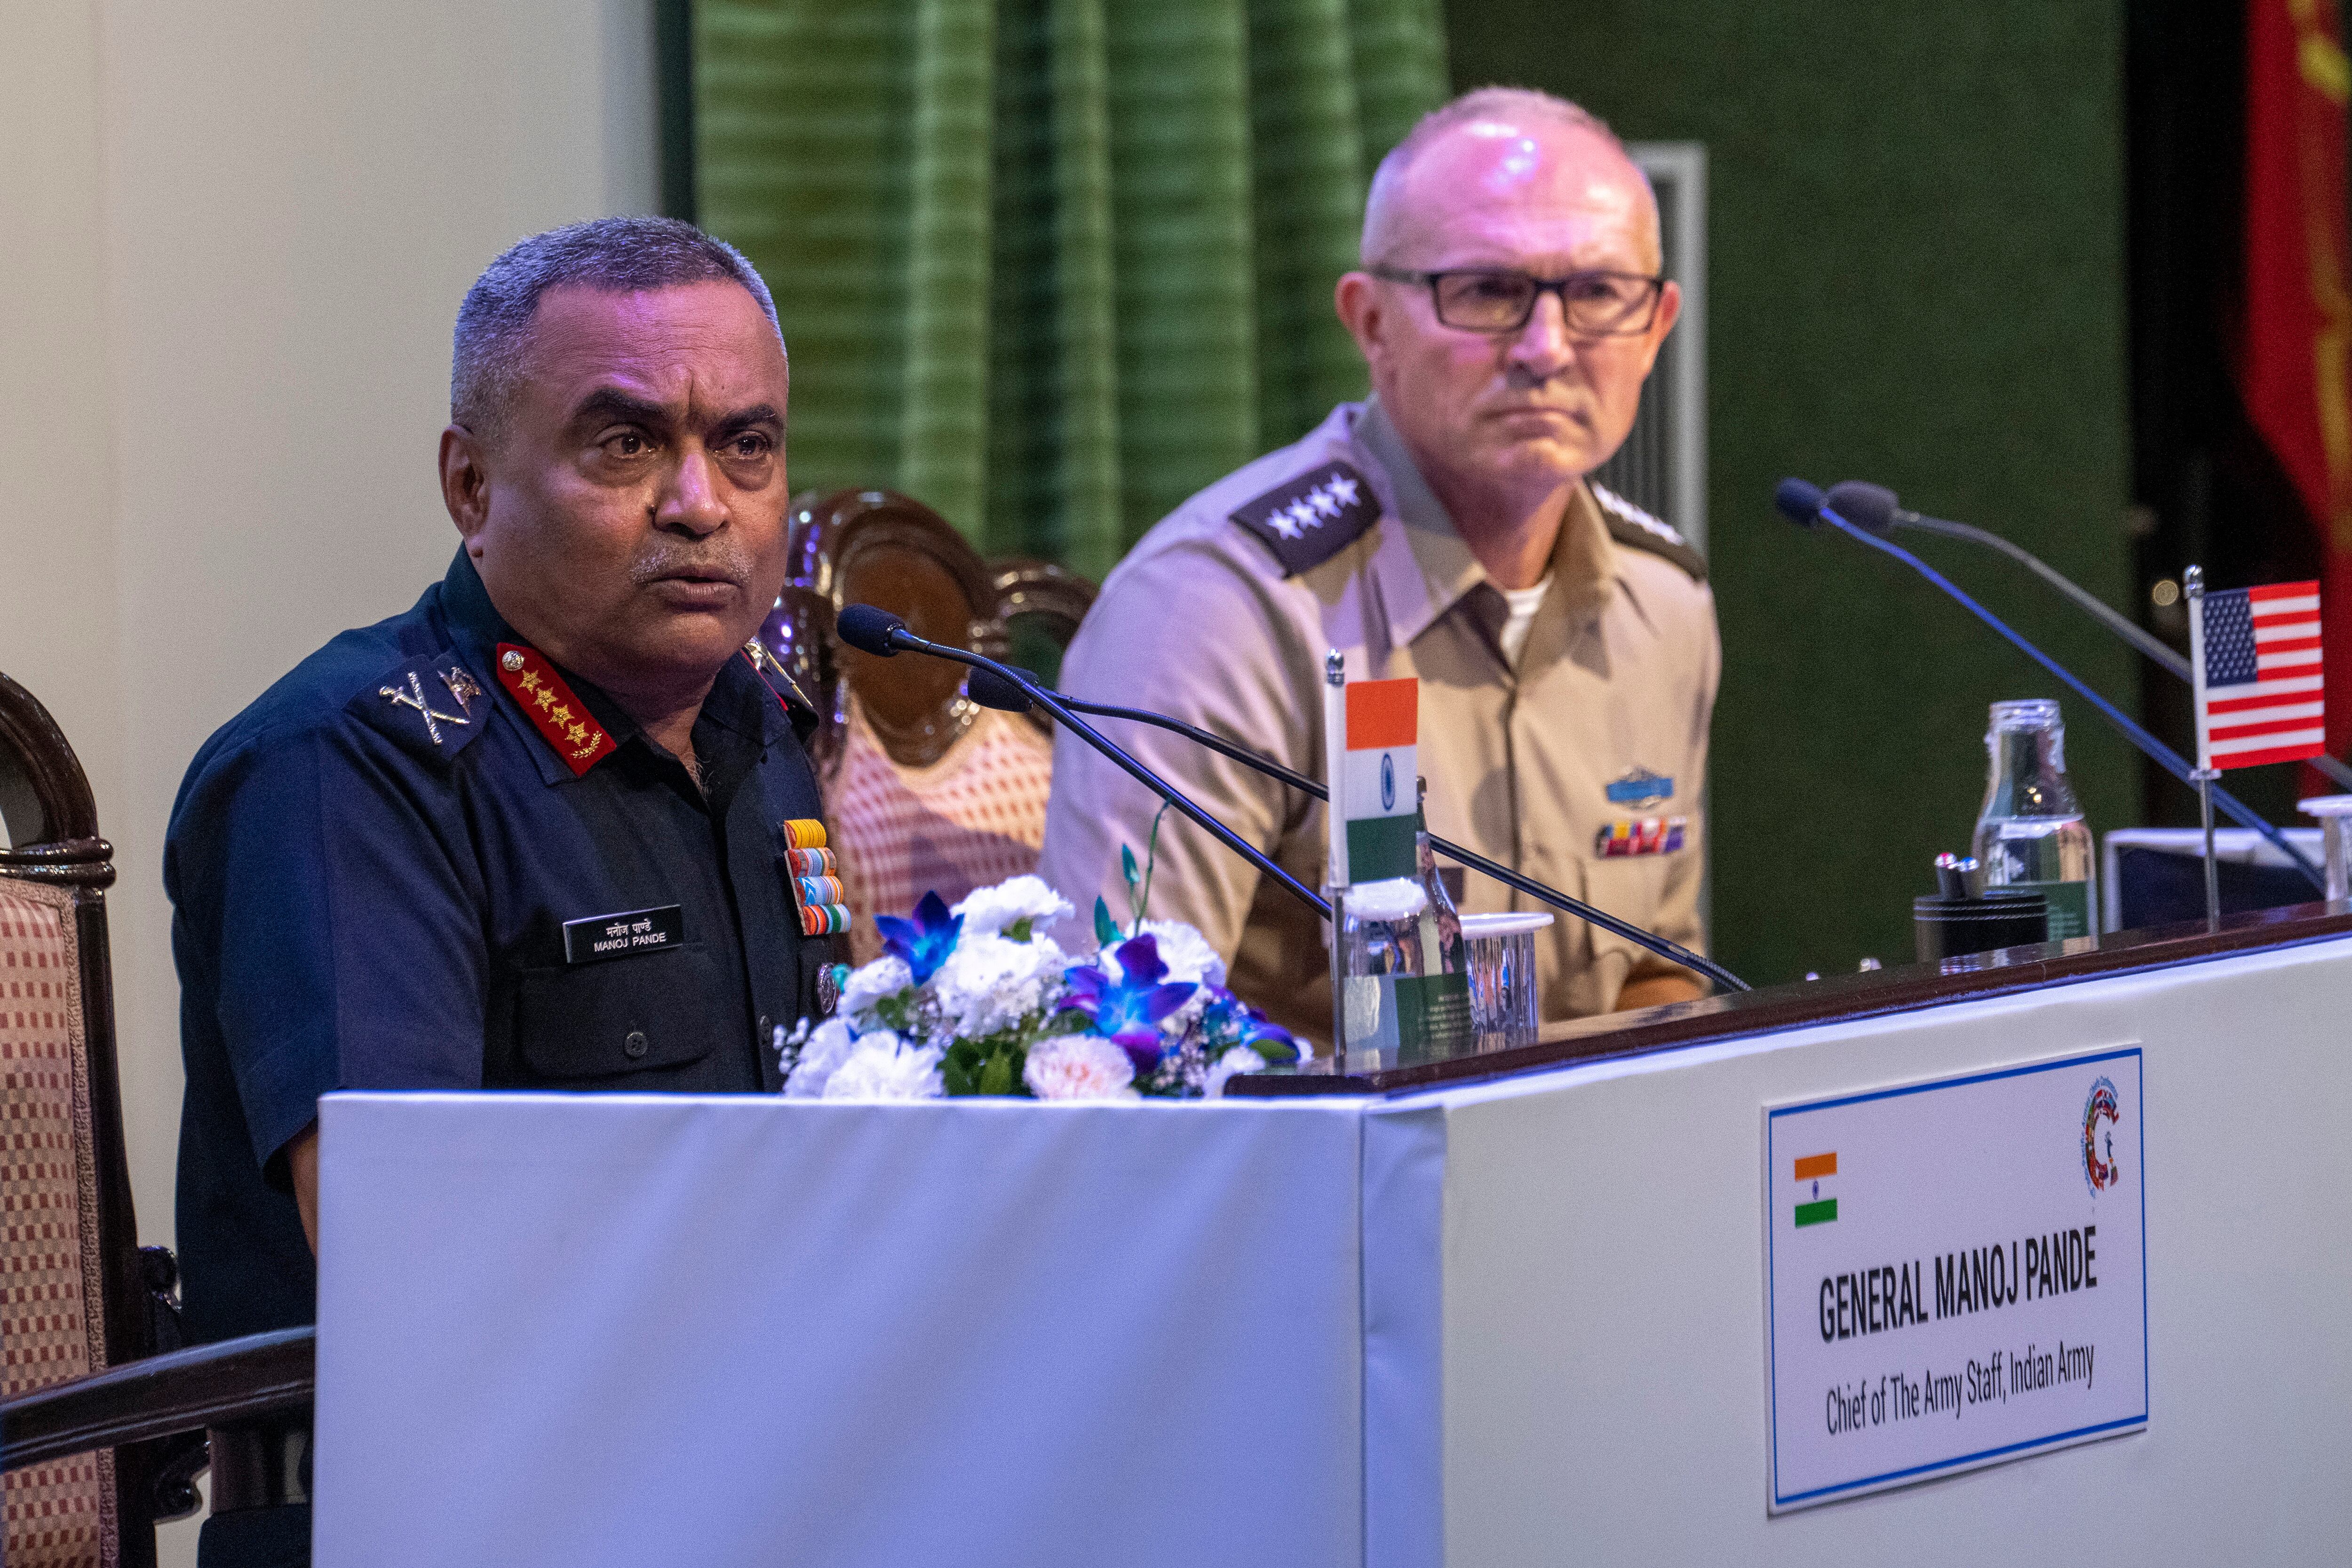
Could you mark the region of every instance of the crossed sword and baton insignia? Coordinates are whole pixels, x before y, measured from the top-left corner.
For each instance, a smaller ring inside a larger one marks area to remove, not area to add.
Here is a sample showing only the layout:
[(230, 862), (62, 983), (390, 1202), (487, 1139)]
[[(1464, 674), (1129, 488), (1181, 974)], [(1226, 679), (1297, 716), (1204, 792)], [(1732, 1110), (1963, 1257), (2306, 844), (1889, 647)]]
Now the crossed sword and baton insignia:
[(414, 670), (408, 674), (408, 692), (391, 685), (380, 686), (378, 695), (398, 706), (411, 707), (420, 715), (434, 746), (444, 743), (439, 725), (445, 723), (464, 727), (468, 726), (471, 702), (481, 695), (481, 688), (461, 666), (454, 665), (440, 676), (461, 709), (461, 716), (437, 711), (426, 702), (419, 676)]

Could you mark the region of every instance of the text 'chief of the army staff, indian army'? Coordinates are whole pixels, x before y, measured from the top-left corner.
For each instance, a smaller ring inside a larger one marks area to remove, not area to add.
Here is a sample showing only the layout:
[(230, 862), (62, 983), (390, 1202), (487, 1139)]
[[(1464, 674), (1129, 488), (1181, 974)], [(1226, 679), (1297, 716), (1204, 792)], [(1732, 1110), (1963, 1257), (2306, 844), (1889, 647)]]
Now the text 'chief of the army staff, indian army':
[[(1587, 480), (1626, 438), (1643, 384), (1680, 307), (1676, 285), (1663, 278), (1657, 209), (1647, 182), (1604, 125), (1570, 103), (1528, 90), (1486, 89), (1433, 112), (1380, 165), (1366, 205), (1360, 269), (1339, 280), (1335, 304), (1369, 363), (1373, 397), (1338, 407), (1311, 434), (1202, 490), (1152, 529), (1111, 575), (1062, 666), (1064, 685), (1081, 696), (1165, 711), (1323, 777), (1321, 678), (1327, 649), (1343, 650), (1349, 679), (1420, 677), (1420, 747), (1431, 830), (1697, 950), (1703, 823), (1698, 809), (1720, 655), (1701, 559), (1669, 527)], [(1328, 962), (1318, 919), (1202, 832), (1172, 817), (1161, 827), (1152, 915), (1191, 921), (1230, 959), (1234, 988), (1295, 1030), (1329, 1038)], [(1118, 909), (1119, 845), (1144, 849), (1159, 801), (1066, 735), (1057, 744), (1042, 873), (1084, 910), (1103, 892)], [(1310, 886), (1325, 870), (1322, 806), (1161, 731), (1119, 737)], [(1549, 1019), (1696, 997), (1696, 976), (1565, 916), (1538, 939), (1539, 1007)], [(1470, 912), (1533, 905), (1474, 872), (1463, 904)]]
[[(319, 1095), (339, 1089), (775, 1090), (771, 1026), (816, 1012), (822, 944), (803, 939), (788, 851), (820, 809), (801, 736), (814, 716), (786, 679), (762, 676), (746, 648), (785, 578), (787, 358), (767, 288), (740, 255), (686, 225), (660, 219), (607, 219), (520, 242), (487, 269), (463, 302), (455, 336), (451, 423), (440, 435), (440, 489), (463, 541), (445, 577), (403, 614), (333, 638), (210, 739), (187, 773), (166, 843), (187, 1075), (176, 1216), (190, 1329), (205, 1341), (312, 1319)], [(208, 1563), (302, 1561), (308, 1508), (257, 1508), (221, 1516), (218, 1494), (203, 1550)]]

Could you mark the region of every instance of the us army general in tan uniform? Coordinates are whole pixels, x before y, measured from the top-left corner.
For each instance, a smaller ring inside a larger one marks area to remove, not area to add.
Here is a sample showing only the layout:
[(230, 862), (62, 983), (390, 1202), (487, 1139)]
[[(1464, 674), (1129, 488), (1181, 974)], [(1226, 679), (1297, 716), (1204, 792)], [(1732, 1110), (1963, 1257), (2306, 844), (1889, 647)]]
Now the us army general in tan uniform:
[[(1063, 664), (1062, 685), (1078, 695), (1166, 711), (1323, 778), (1321, 672), (1326, 649), (1342, 649), (1350, 678), (1421, 678), (1419, 751), (1433, 831), (1696, 950), (1704, 825), (1698, 808), (1720, 653), (1703, 561), (1672, 528), (1584, 478), (1622, 444), (1679, 298), (1660, 270), (1655, 208), (1647, 185), (1602, 124), (1559, 99), (1514, 89), (1480, 89), (1432, 114), (1381, 163), (1367, 204), (1362, 269), (1340, 280), (1336, 305), (1366, 354), (1376, 395), (1339, 408), (1302, 442), (1254, 462), (1192, 498), (1152, 529), (1111, 575)], [(1160, 825), (1150, 915), (1191, 921), (1230, 959), (1234, 988), (1295, 1030), (1329, 1039), (1328, 952), (1313, 913), (1173, 812)], [(1066, 736), (1057, 743), (1042, 873), (1086, 910), (1099, 892), (1123, 911), (1119, 847), (1146, 848), (1159, 801)], [(1112, 722), (1116, 737), (1311, 887), (1322, 884), (1323, 806), (1174, 736)], [(1541, 1015), (1554, 1019), (1699, 995), (1697, 977), (1563, 915), (1538, 943)], [(1498, 883), (1468, 873), (1465, 911), (1538, 907)]]

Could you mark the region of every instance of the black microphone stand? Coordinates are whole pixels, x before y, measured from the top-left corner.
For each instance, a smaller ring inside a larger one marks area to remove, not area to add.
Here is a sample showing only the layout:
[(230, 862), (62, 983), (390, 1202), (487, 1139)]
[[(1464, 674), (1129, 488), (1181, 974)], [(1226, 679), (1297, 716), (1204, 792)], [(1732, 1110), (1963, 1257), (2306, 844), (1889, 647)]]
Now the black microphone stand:
[[(1840, 532), (1908, 566), (2074, 691), (2137, 747), (2183, 783), (2197, 787), (2193, 768), (2179, 755), (2117, 709), (2080, 679), (1918, 557), (1843, 517), (1817, 488), (1800, 480), (1784, 479), (1776, 490), (1775, 504), (1790, 519), (1809, 528), (1815, 519), (1832, 524)], [(2231, 819), (2252, 830), (2279, 850), (2312, 884), (2325, 894), (2325, 878), (2280, 831), (2232, 795), (2215, 787), (2211, 798)]]
[[(1972, 544), (2005, 556), (2033, 573), (2156, 664), (2186, 684), (2193, 681), (2189, 664), (2183, 655), (2025, 549), (1994, 532), (1969, 524), (1925, 515), (1899, 507), (1892, 492), (1865, 482), (1846, 481), (1832, 486), (1827, 501), (1850, 521), (1875, 534), (1895, 527)], [(2324, 752), (2307, 759), (2310, 765), (2347, 789), (2352, 789), (2352, 767)]]
[(1091, 727), (1055, 697), (1021, 679), (1009, 666), (963, 649), (930, 642), (908, 631), (900, 618), (870, 606), (846, 606), (835, 626), (845, 643), (877, 656), (888, 657), (902, 650), (919, 652), (993, 674), (1019, 688), (1094, 748), (1307, 905), (1328, 923), (1331, 914), (1329, 904), (1170, 784)]
[[(1560, 911), (1611, 932), (1678, 965), (1694, 969), (1728, 990), (1746, 991), (1753, 988), (1723, 966), (1594, 906), (1560, 893), (1514, 870), (1431, 833), (1431, 846), (1438, 852)], [(1085, 701), (1056, 691), (1049, 694), (1030, 673), (1011, 665), (994, 670), (1021, 695), (1041, 699), (1050, 695), (1056, 702), (1079, 712), (1141, 723), (1182, 736), (1312, 798), (1328, 802), (1327, 787), (1251, 749), (1205, 729), (1156, 712)], [(973, 698), (990, 706), (1004, 706), (974, 692)]]

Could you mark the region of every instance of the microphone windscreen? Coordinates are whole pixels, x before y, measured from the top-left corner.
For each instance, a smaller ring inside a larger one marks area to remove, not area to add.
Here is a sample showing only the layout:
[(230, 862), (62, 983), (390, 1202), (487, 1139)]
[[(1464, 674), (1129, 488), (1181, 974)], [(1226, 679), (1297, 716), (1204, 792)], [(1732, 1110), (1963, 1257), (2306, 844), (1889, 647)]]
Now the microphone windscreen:
[[(984, 707), (1017, 714), (1027, 714), (1033, 706), (1032, 699), (1017, 685), (994, 671), (982, 667), (973, 667), (967, 677), (966, 693), (971, 700)], [(1037, 678), (1034, 672), (1013, 665), (1019, 675), (1034, 684)]]
[(1849, 480), (1833, 485), (1824, 499), (1826, 505), (1847, 521), (1873, 534), (1883, 535), (1891, 531), (1899, 503), (1895, 491), (1867, 481)]
[(855, 649), (881, 657), (893, 656), (898, 650), (891, 643), (892, 635), (904, 629), (905, 623), (901, 617), (867, 604), (852, 604), (842, 609), (836, 622), (836, 630), (841, 641)]
[(1775, 487), (1774, 505), (1790, 520), (1806, 528), (1817, 527), (1819, 512), (1824, 501), (1823, 494), (1818, 487), (1804, 480), (1791, 476), (1783, 478)]

